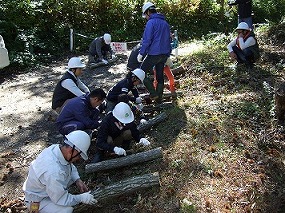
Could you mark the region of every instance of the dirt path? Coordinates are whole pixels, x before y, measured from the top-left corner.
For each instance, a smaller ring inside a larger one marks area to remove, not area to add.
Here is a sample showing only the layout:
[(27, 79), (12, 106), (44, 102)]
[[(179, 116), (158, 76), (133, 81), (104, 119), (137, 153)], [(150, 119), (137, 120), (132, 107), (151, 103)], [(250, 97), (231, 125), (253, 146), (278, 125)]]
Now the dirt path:
[[(7, 78), (1, 79), (0, 92), (0, 186), (0, 191), (2, 204), (6, 200), (14, 200), (19, 198), (23, 198), (22, 185), (26, 177), (30, 162), (46, 147), (51, 144), (60, 142), (61, 138), (55, 129), (55, 123), (51, 121), (50, 116), (52, 93), (55, 86), (59, 79), (66, 70), (67, 61), (63, 61), (52, 64), (50, 67), (44, 67), (30, 72)], [(121, 55), (116, 63), (112, 65), (98, 68), (94, 70), (86, 70), (81, 78), (91, 89), (95, 87), (101, 87), (107, 91), (113, 83), (123, 77), (126, 72), (126, 63), (127, 55)], [(86, 59), (85, 55), (81, 57)]]
[[(27, 174), (30, 163), (44, 148), (50, 145), (61, 141), (61, 135), (55, 130), (55, 124), (51, 119), (51, 102), (53, 89), (60, 78), (66, 70), (67, 59), (52, 64), (48, 67), (41, 67), (26, 73), (5, 77), (1, 77), (0, 82), (0, 196), (0, 202), (2, 205), (8, 201), (13, 203), (23, 200), (22, 186)], [(116, 82), (125, 76), (126, 72), (126, 63), (129, 52), (119, 55), (118, 60), (112, 65), (97, 68), (93, 70), (86, 69), (81, 78), (91, 90), (96, 87), (101, 87), (107, 92), (110, 87)], [(189, 53), (189, 47), (194, 47), (189, 44), (179, 49), (178, 54), (184, 55)], [(87, 61), (87, 56), (82, 55), (81, 57)]]

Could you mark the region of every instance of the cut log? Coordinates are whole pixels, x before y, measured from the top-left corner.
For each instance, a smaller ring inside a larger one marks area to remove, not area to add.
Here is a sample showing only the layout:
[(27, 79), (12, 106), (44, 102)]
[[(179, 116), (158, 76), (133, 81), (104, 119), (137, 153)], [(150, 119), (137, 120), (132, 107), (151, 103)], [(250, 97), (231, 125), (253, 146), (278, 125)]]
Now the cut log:
[(171, 70), (174, 76), (180, 75), (185, 73), (186, 71), (186, 69), (182, 66), (180, 66)]
[(149, 113), (157, 111), (162, 111), (160, 110), (168, 109), (174, 107), (173, 103), (171, 102), (163, 102), (163, 103), (155, 105), (156, 106), (146, 105), (144, 106), (142, 110), (143, 110), (144, 113)]
[(93, 69), (101, 66), (107, 66), (112, 63), (113, 63), (118, 60), (118, 57), (113, 58), (115, 59), (109, 59), (108, 62), (110, 63), (106, 64), (102, 62), (94, 63), (92, 63), (88, 64), (89, 69)]
[[(155, 173), (147, 174), (139, 176), (132, 177), (102, 188), (100, 188), (96, 190), (92, 190), (91, 193), (94, 197), (99, 203), (104, 201), (104, 202), (113, 198), (131, 193), (135, 192), (136, 191), (148, 188), (158, 186), (160, 186), (159, 174), (160, 173), (156, 172)], [(88, 206), (84, 204), (75, 207), (74, 212), (87, 212), (83, 210), (87, 210)]]
[(153, 118), (142, 124), (139, 124), (138, 127), (137, 127), (140, 132), (143, 132), (155, 125), (163, 121), (167, 118), (167, 114), (164, 112), (162, 112), (162, 113), (158, 115)]
[[(163, 94), (163, 98), (170, 98), (172, 96), (171, 92), (164, 92)], [(140, 94), (140, 97), (143, 99), (149, 98), (149, 93), (142, 93), (144, 94)], [(184, 93), (176, 91), (177, 95), (178, 96), (180, 96)]]
[(85, 172), (88, 173), (116, 168), (127, 166), (134, 164), (152, 160), (163, 157), (162, 156), (162, 149), (163, 148), (159, 147), (158, 148), (134, 154), (128, 155), (124, 157), (117, 158), (103, 161), (96, 163), (87, 164), (85, 167)]

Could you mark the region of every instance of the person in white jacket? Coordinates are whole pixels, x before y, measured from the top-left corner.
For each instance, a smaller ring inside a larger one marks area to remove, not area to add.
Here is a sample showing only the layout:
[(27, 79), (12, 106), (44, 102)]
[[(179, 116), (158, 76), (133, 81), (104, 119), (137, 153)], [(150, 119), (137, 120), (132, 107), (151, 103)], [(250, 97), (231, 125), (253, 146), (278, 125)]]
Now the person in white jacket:
[(83, 69), (86, 67), (79, 57), (73, 57), (69, 60), (68, 65), (68, 70), (57, 84), (53, 93), (52, 102), (52, 109), (59, 113), (63, 107), (71, 98), (78, 97), (85, 94), (90, 92), (89, 88), (81, 81), (79, 77), (82, 73)]
[[(73, 212), (73, 206), (74, 206), (80, 203), (90, 204), (91, 205), (97, 203), (97, 201), (80, 178), (77, 169), (73, 164), (74, 162), (79, 161), (81, 157), (84, 160), (88, 160), (87, 151), (90, 145), (90, 136), (85, 132), (80, 130), (76, 130), (65, 136), (63, 145), (55, 144), (43, 150), (35, 160), (31, 164), (29, 169), (28, 176), (24, 183), (23, 188), (25, 195), (25, 202), (29, 211), (35, 213), (69, 213)], [(81, 194), (77, 194), (75, 195), (68, 192), (68, 187), (75, 182)]]
[(241, 22), (236, 29), (237, 34), (238, 34), (236, 38), (231, 41), (227, 46), (231, 59), (235, 60), (240, 64), (245, 64), (248, 70), (252, 70), (255, 61), (260, 57), (260, 54), (258, 45), (257, 41), (253, 32), (249, 27), (247, 23), (243, 22)]

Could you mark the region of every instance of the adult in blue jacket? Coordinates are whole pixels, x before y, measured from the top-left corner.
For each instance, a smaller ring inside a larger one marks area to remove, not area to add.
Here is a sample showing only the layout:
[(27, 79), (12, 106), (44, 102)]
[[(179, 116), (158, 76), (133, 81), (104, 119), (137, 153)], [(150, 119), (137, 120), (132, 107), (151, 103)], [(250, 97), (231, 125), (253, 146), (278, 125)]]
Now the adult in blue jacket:
[(138, 61), (142, 62), (141, 69), (148, 73), (152, 73), (154, 67), (156, 70), (156, 77), (158, 82), (156, 90), (154, 87), (152, 81), (148, 76), (144, 80), (144, 84), (148, 90), (151, 98), (157, 102), (161, 102), (163, 93), (164, 83), (164, 76), (163, 71), (165, 63), (170, 55), (171, 51), (171, 36), (170, 29), (169, 25), (165, 19), (164, 15), (157, 13), (155, 5), (150, 2), (144, 4), (142, 9), (143, 15), (147, 20), (147, 21), (143, 35), (142, 46), (137, 57)]
[(73, 131), (77, 130), (81, 130), (86, 131), (91, 136), (92, 130), (97, 129), (100, 125), (100, 119), (99, 115), (102, 110), (100, 110), (100, 106), (106, 97), (106, 93), (101, 89), (99, 88), (94, 90), (90, 93), (72, 99), (64, 106), (59, 115), (56, 122), (57, 127), (59, 131), (62, 135), (66, 135)]

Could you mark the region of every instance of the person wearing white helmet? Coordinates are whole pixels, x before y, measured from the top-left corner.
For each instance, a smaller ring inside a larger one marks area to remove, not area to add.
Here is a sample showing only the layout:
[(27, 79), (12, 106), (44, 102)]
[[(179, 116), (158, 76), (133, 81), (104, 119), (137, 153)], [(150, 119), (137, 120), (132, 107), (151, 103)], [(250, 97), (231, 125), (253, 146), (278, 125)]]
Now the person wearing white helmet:
[[(177, 94), (176, 92), (174, 76), (170, 68), (171, 66), (172, 68), (173, 64), (170, 58), (169, 56), (165, 64), (163, 71), (167, 78), (169, 82), (169, 87), (168, 87), (171, 93), (173, 99), (175, 99), (177, 98)], [(141, 62), (138, 62), (137, 57), (141, 48), (141, 43), (139, 43), (133, 48), (128, 59), (127, 65), (127, 69), (132, 70), (141, 66)], [(154, 78), (153, 85), (155, 89), (157, 88), (156, 71), (155, 69), (153, 70), (154, 74)]]
[(239, 64), (245, 64), (248, 71), (249, 71), (253, 68), (254, 64), (255, 61), (260, 57), (260, 53), (258, 44), (254, 34), (249, 27), (247, 23), (243, 22), (242, 22), (240, 23), (239, 23), (236, 29), (237, 35), (238, 33), (237, 38), (233, 39), (227, 46), (230, 56), (232, 60), (236, 60)]
[(112, 49), (110, 45), (111, 43), (111, 35), (107, 33), (106, 32), (103, 36), (95, 38), (90, 44), (89, 47), (89, 54), (88, 63), (94, 63), (103, 62), (104, 64), (108, 64), (108, 54), (112, 56), (110, 57), (113, 59), (115, 58), (115, 54)]
[[(142, 100), (139, 94), (138, 90), (136, 86), (139, 84), (143, 83), (145, 77), (145, 73), (142, 69), (138, 68), (127, 73), (126, 77), (117, 83), (109, 90), (106, 98), (107, 100), (107, 106), (106, 111), (108, 112), (113, 110), (115, 106), (118, 102), (118, 98), (121, 94), (125, 94), (129, 96), (129, 100), (134, 103), (137, 104), (141, 104)], [(130, 93), (131, 91), (132, 95), (128, 93)]]
[[(35, 160), (30, 164), (28, 175), (24, 183), (23, 188), (25, 195), (25, 202), (27, 207), (30, 212), (39, 213), (49, 213), (54, 212), (69, 213), (73, 212), (73, 206), (82, 203), (93, 205), (98, 202), (90, 192), (86, 184), (82, 181), (76, 168), (73, 163), (79, 161), (80, 159), (87, 160), (88, 158), (87, 154), (90, 144), (90, 138), (88, 134), (83, 131), (77, 130), (65, 136), (63, 145), (55, 144), (43, 150)], [(72, 194), (68, 192), (68, 187), (75, 182), (80, 194)]]
[(65, 73), (57, 84), (53, 93), (52, 102), (52, 109), (59, 113), (64, 105), (72, 98), (80, 96), (90, 92), (89, 88), (80, 80), (79, 76), (82, 75), (83, 70), (85, 67), (85, 65), (79, 57), (72, 57), (68, 62), (68, 71)]
[(146, 146), (150, 145), (150, 142), (145, 138), (141, 136), (134, 121), (134, 115), (129, 105), (123, 102), (119, 102), (115, 107), (112, 112), (108, 113), (101, 123), (101, 127), (99, 128), (96, 140), (96, 152), (92, 162), (95, 163), (102, 161), (104, 157), (105, 152), (110, 152), (120, 156), (126, 156), (126, 152), (129, 148), (131, 140), (133, 139), (139, 144)]
[(165, 18), (161, 13), (157, 13), (155, 5), (151, 2), (146, 2), (142, 8), (143, 17), (147, 18), (147, 21), (143, 35), (143, 38), (141, 44), (141, 48), (137, 57), (138, 62), (142, 62), (141, 67), (148, 75), (153, 72), (154, 66), (156, 70), (156, 76), (158, 84), (155, 89), (152, 81), (147, 75), (144, 80), (144, 84), (149, 92), (150, 93), (150, 97), (158, 103), (161, 103), (163, 94), (164, 84), (164, 75), (163, 70), (168, 57), (170, 56), (171, 50), (171, 38), (170, 27)]

